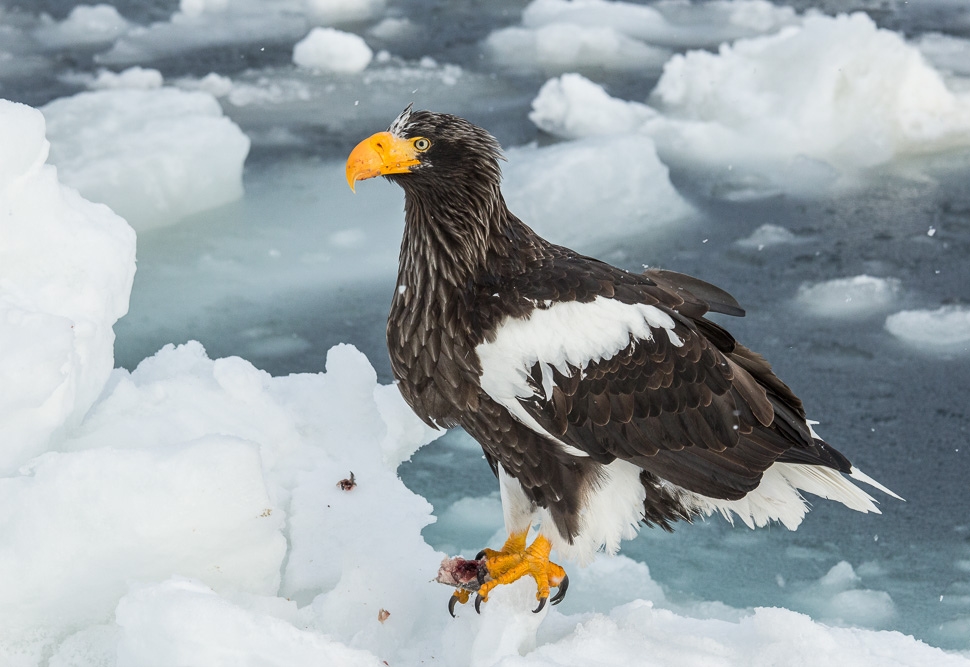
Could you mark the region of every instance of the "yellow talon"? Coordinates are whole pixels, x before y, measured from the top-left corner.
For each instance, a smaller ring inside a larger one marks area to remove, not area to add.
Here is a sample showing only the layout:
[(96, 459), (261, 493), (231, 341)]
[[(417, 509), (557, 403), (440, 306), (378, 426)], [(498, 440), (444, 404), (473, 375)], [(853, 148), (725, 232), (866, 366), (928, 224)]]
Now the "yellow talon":
[[(548, 539), (540, 535), (526, 548), (526, 532), (512, 533), (500, 551), (485, 549), (483, 556), (490, 579), (481, 585), (477, 592), (482, 601), (487, 601), (489, 593), (498, 585), (511, 583), (525, 576), (530, 576), (535, 580), (537, 587), (537, 598), (541, 602), (536, 611), (541, 610), (550, 594), (550, 587), (559, 587), (567, 578), (563, 568), (549, 560), (552, 545)], [(553, 602), (561, 601), (561, 594)], [(559, 592), (564, 593), (564, 588)]]

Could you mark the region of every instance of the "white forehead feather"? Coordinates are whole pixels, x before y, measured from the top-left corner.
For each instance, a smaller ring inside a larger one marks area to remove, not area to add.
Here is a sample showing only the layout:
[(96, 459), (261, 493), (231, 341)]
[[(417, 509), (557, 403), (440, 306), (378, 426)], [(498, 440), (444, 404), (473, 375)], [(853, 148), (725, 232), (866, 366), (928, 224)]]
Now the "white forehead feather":
[(409, 104), (404, 110), (391, 124), (388, 129), (389, 132), (394, 135), (399, 137), (403, 136), (404, 129), (405, 129), (409, 122), (412, 110), (412, 104)]

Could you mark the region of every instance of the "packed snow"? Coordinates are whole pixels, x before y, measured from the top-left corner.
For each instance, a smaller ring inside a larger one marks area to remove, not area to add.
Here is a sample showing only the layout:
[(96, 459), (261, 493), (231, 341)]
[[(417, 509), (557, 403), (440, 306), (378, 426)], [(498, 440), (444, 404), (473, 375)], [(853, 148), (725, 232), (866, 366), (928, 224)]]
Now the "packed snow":
[(204, 92), (187, 92), (172, 88), (144, 89), (117, 88), (86, 92), (53, 101), (42, 108), (51, 145), (51, 162), (57, 166), (59, 177), (89, 199), (107, 204), (139, 230), (173, 224), (189, 215), (232, 202), (242, 196), (242, 168), (251, 143), (235, 123), (223, 115), (221, 107), (214, 97)]
[(294, 46), (293, 61), (298, 66), (317, 70), (341, 73), (356, 73), (364, 70), (373, 58), (373, 53), (364, 40), (358, 35), (329, 28), (317, 28), (313, 29), (306, 37)]
[(900, 290), (900, 280), (861, 275), (847, 278), (838, 278), (812, 284), (805, 284), (800, 287), (796, 296), (796, 303), (806, 311), (815, 316), (824, 317), (862, 317), (883, 311), (891, 307), (898, 297)]

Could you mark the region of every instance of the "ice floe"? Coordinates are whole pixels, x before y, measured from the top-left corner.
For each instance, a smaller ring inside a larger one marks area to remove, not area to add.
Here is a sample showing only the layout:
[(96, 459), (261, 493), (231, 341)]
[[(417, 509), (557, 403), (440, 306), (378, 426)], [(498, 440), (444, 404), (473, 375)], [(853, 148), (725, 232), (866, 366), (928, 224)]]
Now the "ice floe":
[(536, 126), (554, 135), (569, 139), (635, 132), (641, 129), (647, 121), (657, 116), (657, 112), (647, 105), (613, 98), (602, 87), (577, 73), (569, 73), (546, 81), (533, 101), (529, 117)]
[(56, 169), (45, 163), (49, 151), (41, 112), (22, 105), (0, 100), (0, 203), (0, 366), (0, 432), (4, 433), (0, 457), (0, 471), (9, 472), (43, 450), (50, 437), (68, 424), (77, 424), (98, 396), (113, 366), (113, 325), (126, 311), (134, 273), (135, 237), (127, 223), (104, 206), (91, 203), (58, 182)]
[(176, 223), (188, 215), (234, 201), (242, 195), (242, 167), (249, 149), (249, 141), (236, 124), (224, 116), (217, 100), (208, 93), (161, 88), (152, 90), (122, 89), (91, 91), (53, 101), (42, 108), (47, 124), (47, 135), (51, 144), (51, 162), (57, 166), (60, 178), (90, 199), (108, 204), (139, 230)]
[(341, 73), (356, 73), (364, 70), (373, 58), (373, 53), (364, 40), (358, 35), (329, 28), (316, 27), (308, 35), (293, 47), (293, 62), (298, 66), (317, 70)]
[(927, 351), (958, 352), (965, 353), (970, 351), (970, 309), (966, 306), (951, 305), (941, 307), (937, 309), (905, 310), (893, 314), (887, 317), (884, 328), (905, 343)]
[(56, 21), (48, 15), (41, 15), (40, 25), (33, 29), (32, 33), (35, 39), (46, 49), (59, 49), (68, 47), (106, 45), (112, 43), (131, 29), (132, 24), (123, 17), (114, 6), (106, 4), (74, 6), (63, 21)]
[(535, 28), (511, 27), (494, 32), (485, 40), (485, 50), (494, 62), (507, 67), (529, 71), (534, 69), (549, 74), (581, 69), (600, 68), (612, 70), (659, 70), (671, 54), (668, 50), (650, 46), (627, 36), (614, 28), (605, 26), (585, 26), (568, 23), (555, 23)]
[(865, 275), (846, 277), (801, 286), (796, 296), (796, 303), (807, 312), (815, 316), (833, 318), (862, 317), (882, 311), (892, 306), (898, 297), (900, 290), (900, 281), (892, 278), (881, 278)]
[(653, 142), (644, 135), (593, 137), (540, 148), (532, 147), (516, 148), (508, 151), (509, 164), (504, 167), (503, 189), (511, 210), (546, 238), (566, 245), (587, 242), (593, 236), (597, 241), (627, 237), (642, 233), (645, 228), (655, 229), (690, 215), (692, 208), (677, 192), (670, 182), (667, 168), (658, 158)]
[(927, 154), (970, 146), (970, 93), (953, 92), (917, 48), (905, 42), (899, 34), (879, 28), (863, 13), (833, 17), (809, 14), (798, 26), (789, 26), (772, 35), (742, 39), (721, 46), (717, 53), (693, 50), (669, 59), (647, 105), (636, 101), (607, 100), (604, 91), (593, 84), (579, 85), (575, 73), (547, 82), (534, 102), (532, 119), (542, 129), (567, 138), (639, 130), (655, 139), (660, 157), (668, 164), (709, 170), (713, 178), (724, 183), (728, 198), (742, 199), (784, 191), (811, 194), (839, 182), (850, 182), (865, 170), (902, 156)]
[(631, 37), (651, 44), (681, 48), (690, 47), (714, 47), (723, 42), (778, 31), (782, 26), (798, 24), (799, 18), (791, 7), (780, 7), (764, 0), (719, 0), (703, 3), (692, 3), (679, 0), (664, 0), (648, 5), (602, 0), (534, 0), (523, 12), (522, 22), (525, 27), (535, 29), (554, 24), (569, 24), (592, 27), (606, 27)]
[(769, 224), (764, 224), (759, 227), (747, 237), (736, 241), (736, 245), (745, 248), (753, 248), (760, 251), (766, 247), (777, 245), (796, 243), (800, 241), (798, 237), (786, 228), (777, 225)]

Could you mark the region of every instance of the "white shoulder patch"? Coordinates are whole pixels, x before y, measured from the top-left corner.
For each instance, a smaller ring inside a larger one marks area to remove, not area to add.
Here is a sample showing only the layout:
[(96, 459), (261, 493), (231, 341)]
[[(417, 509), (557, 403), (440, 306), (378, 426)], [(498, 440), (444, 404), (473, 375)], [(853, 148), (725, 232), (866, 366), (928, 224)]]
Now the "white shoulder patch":
[[(552, 367), (568, 377), (570, 365), (583, 371), (590, 363), (610, 358), (628, 346), (631, 338), (652, 341), (655, 334), (666, 336), (672, 345), (679, 347), (684, 343), (674, 331), (675, 322), (668, 314), (655, 306), (640, 304), (626, 304), (614, 299), (597, 297), (590, 303), (570, 302), (555, 303), (545, 309), (537, 309), (527, 318), (508, 318), (499, 325), (493, 342), (485, 342), (476, 347), (482, 369), (481, 384), (484, 391), (528, 427), (552, 439), (524, 410), (518, 400), (537, 396), (547, 401), (551, 399), (554, 386)], [(541, 371), (541, 388), (537, 392), (527, 379), (532, 368), (538, 361)], [(573, 453), (583, 454), (579, 450), (569, 447)]]

